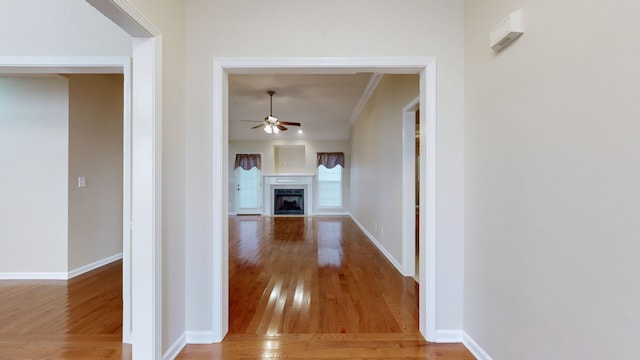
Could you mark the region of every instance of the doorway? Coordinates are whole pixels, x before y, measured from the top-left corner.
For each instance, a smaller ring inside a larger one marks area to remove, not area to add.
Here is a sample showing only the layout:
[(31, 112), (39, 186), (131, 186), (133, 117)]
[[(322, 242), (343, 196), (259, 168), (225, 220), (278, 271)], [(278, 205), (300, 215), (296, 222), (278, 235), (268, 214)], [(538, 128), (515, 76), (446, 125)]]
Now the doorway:
[[(361, 71), (371, 71), (385, 73), (413, 73), (420, 74), (420, 93), (419, 102), (422, 108), (431, 108), (435, 102), (435, 70), (433, 58), (374, 59), (364, 58), (332, 59), (323, 58), (263, 59), (235, 59), (215, 58), (214, 66), (213, 102), (214, 106), (213, 119), (214, 124), (223, 124), (222, 128), (228, 128), (228, 120), (226, 115), (228, 74), (258, 73), (271, 74), (285, 74), (294, 71), (304, 73), (330, 73), (337, 74)], [(424, 146), (421, 150), (422, 159), (426, 153), (430, 158), (420, 175), (421, 197), (420, 202), (423, 208), (434, 209), (420, 218), (420, 227), (428, 230), (420, 233), (420, 247), (426, 249), (427, 256), (421, 257), (420, 264), (420, 292), (420, 331), (427, 340), (436, 340), (436, 325), (435, 248), (436, 244), (435, 231), (435, 151), (426, 152), (426, 148), (435, 149), (435, 130), (430, 139), (421, 133)], [(213, 340), (217, 342), (222, 341), (228, 330), (229, 305), (228, 274), (228, 214), (223, 202), (214, 202), (213, 215), (213, 262), (221, 265), (214, 274), (213, 295)], [(228, 199), (228, 185), (224, 179), (228, 179), (228, 159), (223, 155), (228, 153), (227, 132), (214, 130), (213, 135), (214, 150), (213, 172), (213, 199)], [(423, 128), (435, 128), (435, 111), (425, 111), (419, 116)], [(414, 208), (411, 212), (411, 218), (416, 217)], [(416, 262), (413, 257), (410, 262)]]
[[(130, 136), (131, 132), (131, 118), (130, 83), (131, 79), (129, 58), (76, 58), (54, 59), (38, 57), (31, 58), (27, 57), (18, 59), (0, 57), (0, 73), (11, 74), (91, 74), (95, 73), (110, 74), (119, 74), (123, 76), (123, 154), (123, 167), (122, 220), (123, 224), (131, 224), (132, 193), (131, 152), (132, 140)], [(123, 286), (122, 293), (123, 303), (122, 338), (124, 343), (131, 343), (131, 235), (129, 227), (125, 225), (122, 230)]]
[(257, 214), (261, 214), (261, 200), (262, 194), (261, 187), (262, 183), (261, 158), (261, 154), (236, 154), (235, 179), (235, 200), (236, 214), (240, 215)]

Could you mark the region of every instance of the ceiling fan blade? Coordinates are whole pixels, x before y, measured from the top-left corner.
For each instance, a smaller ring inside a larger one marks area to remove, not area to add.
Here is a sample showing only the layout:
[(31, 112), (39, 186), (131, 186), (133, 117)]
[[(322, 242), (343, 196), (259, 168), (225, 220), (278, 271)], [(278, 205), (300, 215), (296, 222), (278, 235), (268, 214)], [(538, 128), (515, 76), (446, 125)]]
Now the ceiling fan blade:
[(291, 122), (279, 121), (279, 124), (285, 125), (296, 126), (301, 126), (301, 123), (297, 122)]
[(255, 129), (260, 128), (264, 126), (263, 124), (261, 124), (251, 127), (251, 129)]
[(284, 131), (288, 130), (287, 128), (279, 124), (276, 125), (279, 130)]

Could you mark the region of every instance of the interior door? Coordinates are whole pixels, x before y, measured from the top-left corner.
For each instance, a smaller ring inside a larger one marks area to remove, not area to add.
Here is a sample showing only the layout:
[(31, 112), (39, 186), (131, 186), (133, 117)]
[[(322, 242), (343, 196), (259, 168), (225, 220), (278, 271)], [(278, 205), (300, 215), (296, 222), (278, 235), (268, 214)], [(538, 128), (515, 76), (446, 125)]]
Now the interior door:
[(261, 199), (262, 195), (261, 186), (261, 171), (256, 167), (254, 167), (249, 170), (245, 170), (238, 166), (235, 171), (235, 175), (236, 193), (235, 197), (236, 211), (237, 214), (261, 214)]

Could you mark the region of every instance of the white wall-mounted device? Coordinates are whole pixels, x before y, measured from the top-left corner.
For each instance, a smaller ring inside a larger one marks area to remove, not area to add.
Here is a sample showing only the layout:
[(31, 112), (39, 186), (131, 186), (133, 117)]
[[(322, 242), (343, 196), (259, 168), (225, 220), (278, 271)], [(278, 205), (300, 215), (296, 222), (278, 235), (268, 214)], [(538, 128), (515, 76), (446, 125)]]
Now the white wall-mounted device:
[(505, 47), (514, 40), (523, 34), (524, 30), (523, 25), (523, 10), (517, 10), (505, 18), (490, 31), (490, 45), (493, 50), (499, 51)]

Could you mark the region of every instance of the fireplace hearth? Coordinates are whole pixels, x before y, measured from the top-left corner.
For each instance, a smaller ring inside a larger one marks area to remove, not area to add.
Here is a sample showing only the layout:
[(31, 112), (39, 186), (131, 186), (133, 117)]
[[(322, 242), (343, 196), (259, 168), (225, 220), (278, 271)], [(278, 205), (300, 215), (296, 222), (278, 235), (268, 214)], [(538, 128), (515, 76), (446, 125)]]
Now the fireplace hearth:
[(274, 215), (304, 215), (304, 189), (274, 189)]

